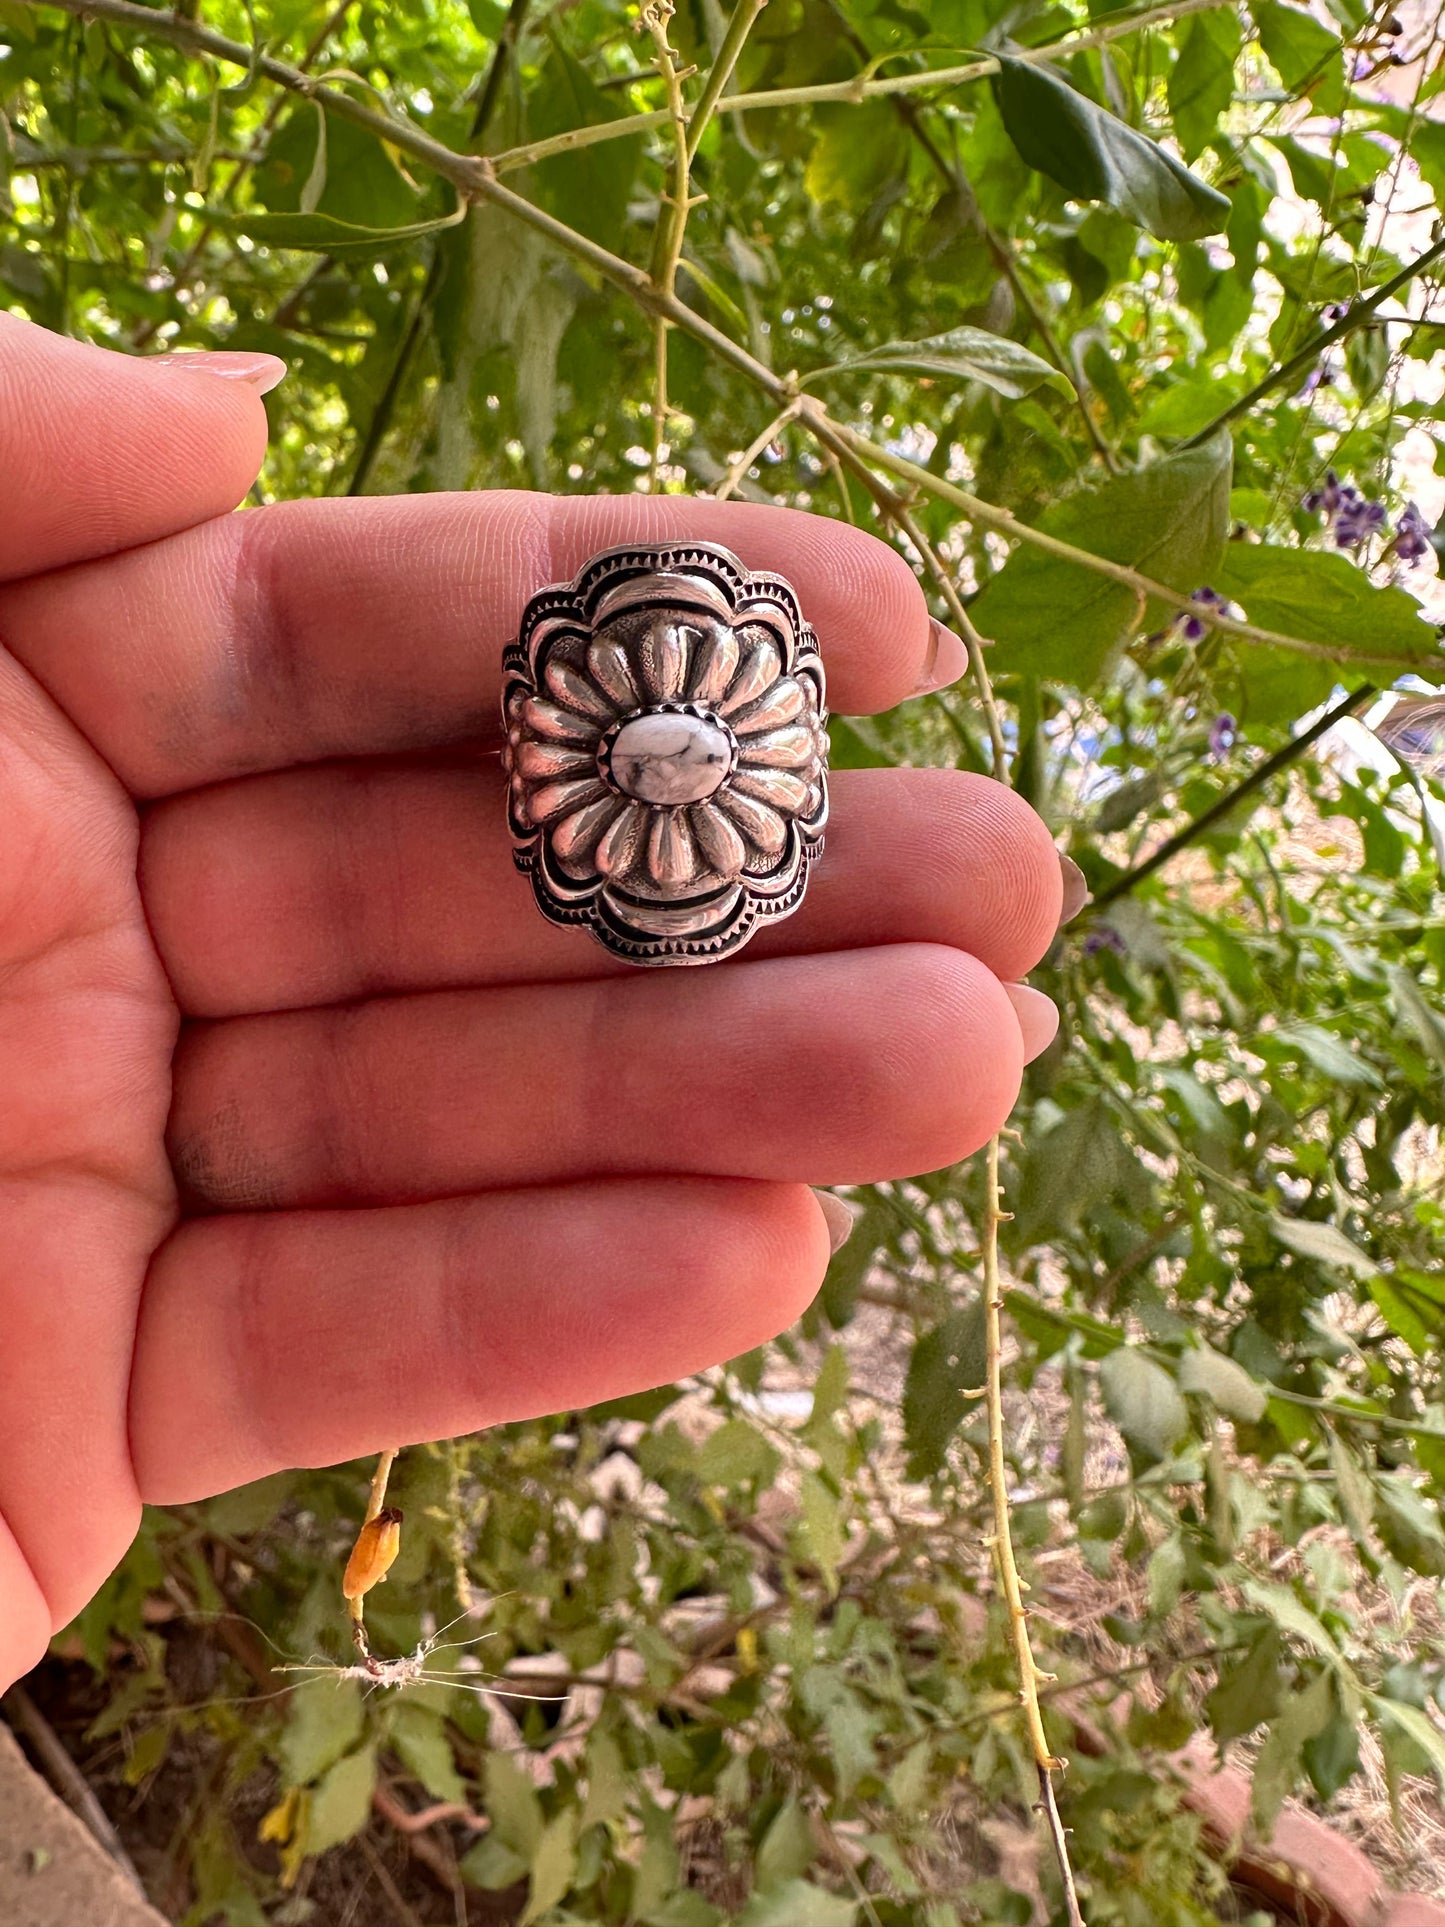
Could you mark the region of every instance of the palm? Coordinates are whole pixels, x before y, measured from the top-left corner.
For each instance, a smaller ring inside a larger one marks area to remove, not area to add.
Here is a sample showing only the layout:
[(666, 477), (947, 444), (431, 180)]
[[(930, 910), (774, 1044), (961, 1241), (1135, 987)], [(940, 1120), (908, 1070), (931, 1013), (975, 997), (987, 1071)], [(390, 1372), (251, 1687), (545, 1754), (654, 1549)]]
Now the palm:
[(147, 1262), (175, 1216), (174, 1188), (163, 1140), (177, 1012), (145, 925), (135, 877), (136, 812), (112, 774), (13, 660), (0, 658), (0, 759), (7, 836), (0, 850), (0, 924), (5, 968), (0, 996), (0, 1059), (10, 1068), (0, 1130), (7, 1239), (6, 1350), (0, 1362), (5, 1438), (0, 1474), (0, 1513), (26, 1552), (34, 1584), (5, 1569), (14, 1549), (0, 1545), (0, 1588), (26, 1635), (43, 1638), (77, 1608), (123, 1550), (134, 1529), (139, 1506), (126, 1443), (126, 1398), (135, 1318)]
[[(0, 1684), (30, 1663), (117, 1560), (142, 1501), (195, 1498), (287, 1465), (316, 1464), (655, 1385), (752, 1346), (795, 1316), (819, 1284), (829, 1241), (809, 1187), (931, 1170), (974, 1149), (1006, 1116), (1042, 999), (1004, 984), (1036, 963), (1057, 924), (1061, 875), (1043, 825), (1001, 787), (942, 770), (842, 773), (825, 860), (797, 917), (761, 933), (743, 957), (700, 971), (635, 972), (538, 917), (510, 865), (495, 741), (500, 649), (529, 591), (615, 541), (711, 536), (792, 577), (822, 637), (841, 710), (883, 709), (917, 689), (931, 640), (918, 586), (896, 556), (857, 531), (750, 505), (496, 495), (309, 504), (224, 516), (255, 470), (263, 425), (254, 396), (62, 343), (0, 319), (0, 353), (43, 363), (20, 391), (40, 420), (0, 420), (0, 473), (29, 472), (28, 508), (0, 536), (0, 1030), (0, 1181), (7, 1238), (0, 1293)], [(113, 438), (77, 476), (70, 406)]]

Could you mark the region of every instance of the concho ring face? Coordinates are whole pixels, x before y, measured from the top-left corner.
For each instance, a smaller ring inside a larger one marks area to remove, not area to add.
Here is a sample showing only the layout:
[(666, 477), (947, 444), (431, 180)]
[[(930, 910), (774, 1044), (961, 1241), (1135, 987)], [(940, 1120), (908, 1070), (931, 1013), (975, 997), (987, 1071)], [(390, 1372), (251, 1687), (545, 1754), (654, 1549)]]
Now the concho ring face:
[(714, 962), (742, 947), (761, 918), (786, 916), (802, 899), (809, 863), (821, 850), (828, 805), (825, 685), (818, 645), (789, 584), (780, 576), (749, 573), (729, 551), (713, 544), (679, 544), (614, 548), (593, 558), (571, 584), (547, 587), (529, 601), (517, 640), (504, 651), (504, 754), (515, 862), (532, 880), (538, 907), (557, 923), (585, 925), (611, 951), (641, 965)]

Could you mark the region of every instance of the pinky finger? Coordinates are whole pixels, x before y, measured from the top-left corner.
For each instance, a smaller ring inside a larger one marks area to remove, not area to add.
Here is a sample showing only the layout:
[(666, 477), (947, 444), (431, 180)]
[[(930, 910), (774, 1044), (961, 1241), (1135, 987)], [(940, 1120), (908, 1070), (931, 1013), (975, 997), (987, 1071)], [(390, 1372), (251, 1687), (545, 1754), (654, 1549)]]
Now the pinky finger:
[(668, 1178), (536, 1187), (363, 1212), (304, 1211), (191, 1220), (176, 1231), (153, 1262), (140, 1317), (131, 1394), (131, 1444), (142, 1498), (174, 1504), (206, 1496), (285, 1468), (336, 1463), (389, 1445), (456, 1436), (485, 1426), (584, 1406), (672, 1380), (760, 1344), (799, 1316), (820, 1284), (830, 1251), (829, 1223), (808, 1187), (731, 1179)]

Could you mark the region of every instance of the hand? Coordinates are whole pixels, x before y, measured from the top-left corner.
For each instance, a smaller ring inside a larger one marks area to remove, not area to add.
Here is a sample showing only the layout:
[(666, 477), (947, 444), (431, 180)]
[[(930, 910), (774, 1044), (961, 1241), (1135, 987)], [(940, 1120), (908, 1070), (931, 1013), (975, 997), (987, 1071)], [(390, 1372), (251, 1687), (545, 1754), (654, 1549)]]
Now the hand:
[(827, 847), (802, 909), (724, 965), (639, 972), (541, 919), (510, 864), (495, 747), (500, 651), (530, 593), (618, 540), (709, 536), (793, 580), (822, 641), (836, 709), (872, 712), (962, 672), (960, 646), (932, 629), (914, 576), (890, 548), (844, 525), (767, 507), (672, 498), (555, 498), (517, 493), (302, 502), (232, 514), (263, 457), (265, 357), (136, 360), (57, 338), (0, 314), (0, 1226), (0, 1688), (31, 1665), (125, 1551), (144, 1500), (190, 1500), (269, 1473), (591, 1402), (683, 1375), (759, 1343), (795, 1318), (819, 1287), (831, 1225), (810, 1186), (928, 1171), (974, 1151), (1007, 1117), (1025, 1058), (1050, 1038), (1048, 1000), (1008, 984), (1038, 962), (1060, 919), (1060, 864), (1041, 822), (1005, 788), (952, 771), (839, 772)]

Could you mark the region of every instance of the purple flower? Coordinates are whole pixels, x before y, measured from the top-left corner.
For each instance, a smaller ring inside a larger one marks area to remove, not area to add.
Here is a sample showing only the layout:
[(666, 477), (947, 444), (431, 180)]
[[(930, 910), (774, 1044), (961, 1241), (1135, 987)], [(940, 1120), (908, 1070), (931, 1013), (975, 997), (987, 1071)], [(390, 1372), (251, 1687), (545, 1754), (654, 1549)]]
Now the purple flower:
[(1119, 955), (1126, 955), (1126, 947), (1123, 940), (1117, 931), (1110, 926), (1100, 924), (1088, 932), (1084, 939), (1083, 950), (1086, 956), (1095, 956), (1107, 949)]
[(1394, 549), (1398, 558), (1407, 563), (1413, 563), (1428, 553), (1432, 546), (1432, 532), (1415, 503), (1411, 501), (1402, 512), (1396, 524)]
[(1340, 482), (1333, 469), (1327, 471), (1324, 485), (1307, 493), (1302, 499), (1302, 507), (1308, 512), (1321, 513), (1330, 527), (1339, 548), (1357, 548), (1386, 525), (1387, 513), (1383, 503), (1366, 499), (1353, 484)]
[(1210, 757), (1217, 761), (1222, 759), (1232, 747), (1237, 737), (1237, 719), (1228, 712), (1223, 712), (1215, 720), (1210, 729), (1208, 741)]
[(1308, 396), (1321, 387), (1335, 386), (1337, 370), (1330, 356), (1323, 356), (1311, 371), (1302, 386), (1297, 392), (1299, 396)]
[(1331, 518), (1336, 514), (1347, 499), (1357, 497), (1357, 491), (1350, 485), (1340, 483), (1334, 470), (1327, 471), (1324, 487), (1309, 491), (1302, 499), (1302, 507), (1308, 512), (1321, 512)]
[[(1186, 611), (1179, 611), (1174, 618), (1174, 625), (1182, 630), (1185, 639), (1191, 642), (1200, 642), (1209, 632), (1211, 624), (1199, 616)], [(1192, 592), (1190, 600), (1204, 608), (1224, 611), (1229, 607), (1227, 599), (1206, 585)]]
[(1343, 505), (1335, 517), (1333, 526), (1336, 545), (1341, 548), (1357, 548), (1386, 525), (1387, 513), (1383, 502), (1371, 502), (1357, 495), (1353, 500)]

